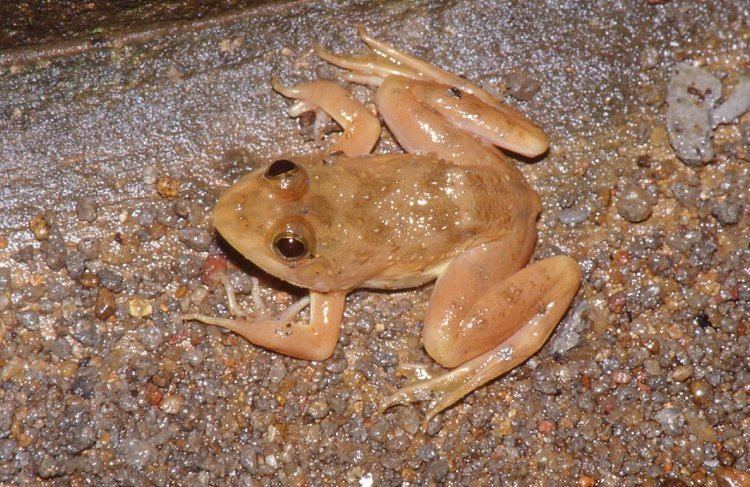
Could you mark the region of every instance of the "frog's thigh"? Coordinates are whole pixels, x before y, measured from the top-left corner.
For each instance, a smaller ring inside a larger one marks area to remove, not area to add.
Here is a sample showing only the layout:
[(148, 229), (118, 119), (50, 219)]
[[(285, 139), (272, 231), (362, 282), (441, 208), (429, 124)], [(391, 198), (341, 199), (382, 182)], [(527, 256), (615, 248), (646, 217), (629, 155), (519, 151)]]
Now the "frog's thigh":
[(477, 343), (471, 338), (472, 329), (466, 329), (465, 320), (476, 302), (481, 299), (488, 289), (496, 283), (502, 281), (525, 266), (533, 253), (536, 237), (535, 223), (531, 222), (527, 228), (518, 228), (500, 241), (492, 242), (469, 249), (454, 260), (436, 282), (424, 320), (423, 339), (425, 348), (432, 358), (445, 367), (454, 367), (488, 350), (494, 345), (487, 340)]
[(497, 165), (498, 159), (505, 160), (504, 156), (488, 143), (480, 141), (468, 133), (452, 124), (436, 111), (418, 100), (408, 87), (412, 80), (398, 76), (389, 76), (376, 91), (375, 99), (378, 111), (400, 144), (407, 152), (419, 154), (434, 154), (444, 160), (450, 161), (458, 165), (476, 165), (480, 164)]
[(500, 102), (489, 104), (473, 94), (464, 92), (459, 89), (428, 81), (409, 80), (408, 85), (410, 91), (417, 100), (436, 111), (451, 124), (465, 131), (473, 134), (490, 143), (528, 157), (536, 157), (542, 154), (548, 149), (549, 143), (548, 138), (539, 127), (515, 109)]
[[(512, 266), (507, 266), (509, 276), (496, 275), (497, 279), (492, 283), (481, 277), (473, 279), (471, 267), (468, 271), (459, 270), (447, 272), (436, 300), (431, 301), (424, 327), (424, 345), (429, 354), (443, 366), (454, 367), (503, 345), (513, 336), (533, 321), (535, 326), (528, 328), (529, 334), (522, 343), (527, 357), (540, 348), (570, 303), (579, 285), (580, 273), (578, 266), (571, 258), (562, 256), (539, 261), (517, 272)], [(471, 291), (470, 301), (461, 294), (465, 288)], [(454, 289), (457, 296), (451, 298), (446, 289)], [(463, 300), (459, 308), (454, 305), (455, 300)]]

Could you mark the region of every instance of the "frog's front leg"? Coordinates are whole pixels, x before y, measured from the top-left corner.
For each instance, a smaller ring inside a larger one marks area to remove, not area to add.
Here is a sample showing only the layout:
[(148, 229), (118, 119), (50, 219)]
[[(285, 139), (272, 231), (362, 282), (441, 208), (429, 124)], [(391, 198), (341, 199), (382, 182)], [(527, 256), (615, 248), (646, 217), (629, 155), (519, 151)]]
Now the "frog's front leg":
[(555, 256), (536, 262), (504, 279), (488, 285), (469, 302), (464, 299), (454, 299), (445, 289), (460, 293), (462, 289), (475, 290), (483, 287), (473, 282), (477, 273), (451, 269), (455, 263), (468, 264), (459, 257), (439, 279), (425, 319), (424, 344), (429, 354), (443, 366), (459, 366), (442, 375), (408, 386), (389, 397), (382, 405), (381, 411), (391, 406), (426, 399), (432, 394), (433, 398), (423, 426), (435, 415), (478, 387), (514, 368), (539, 350), (569, 306), (579, 286), (581, 274), (577, 263), (568, 256)]
[[(276, 317), (267, 317), (263, 311), (259, 320), (242, 318), (232, 319), (193, 314), (183, 316), (183, 320), (194, 320), (228, 329), (244, 337), (253, 344), (300, 359), (320, 361), (329, 358), (333, 353), (338, 341), (346, 293), (340, 292), (320, 293), (310, 290), (310, 295), (296, 302)], [(291, 323), (297, 314), (309, 304), (310, 308), (309, 324)], [(231, 314), (238, 314), (239, 310), (234, 297), (234, 292), (229, 284), (225, 283)], [(261, 304), (255, 291), (254, 298), (256, 305)]]
[(311, 109), (322, 109), (344, 128), (344, 132), (336, 143), (329, 149), (329, 153), (335, 153), (340, 152), (349, 157), (354, 157), (369, 154), (379, 139), (381, 131), (380, 124), (376, 116), (374, 115), (346, 89), (330, 81), (314, 81), (300, 84), (290, 87), (283, 86), (277, 80), (273, 80), (272, 85), (273, 89), (284, 96), (299, 101), (290, 110), (290, 116), (298, 116)]

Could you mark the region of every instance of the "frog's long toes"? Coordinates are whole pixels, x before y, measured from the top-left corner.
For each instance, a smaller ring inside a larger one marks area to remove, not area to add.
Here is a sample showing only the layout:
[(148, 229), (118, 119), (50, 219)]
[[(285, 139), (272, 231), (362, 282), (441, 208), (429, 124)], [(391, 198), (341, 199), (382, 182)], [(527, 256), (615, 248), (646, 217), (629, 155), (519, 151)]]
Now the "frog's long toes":
[(433, 379), (429, 379), (414, 383), (396, 391), (385, 399), (381, 404), (378, 410), (379, 414), (396, 405), (406, 405), (415, 402), (419, 402), (428, 400), (432, 397), (434, 390)]

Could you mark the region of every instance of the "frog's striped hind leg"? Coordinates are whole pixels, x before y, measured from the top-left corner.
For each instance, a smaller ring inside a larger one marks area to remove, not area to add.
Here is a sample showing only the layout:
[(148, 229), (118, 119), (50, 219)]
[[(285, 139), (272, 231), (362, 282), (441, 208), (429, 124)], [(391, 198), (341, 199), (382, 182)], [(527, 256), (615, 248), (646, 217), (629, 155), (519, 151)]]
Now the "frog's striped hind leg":
[(286, 97), (299, 101), (290, 108), (290, 115), (294, 117), (312, 109), (319, 109), (324, 111), (343, 127), (344, 132), (337, 141), (327, 152), (331, 153), (342, 153), (350, 157), (365, 155), (369, 154), (379, 139), (381, 130), (378, 118), (374, 115), (346, 89), (331, 81), (314, 81), (300, 84), (290, 87), (283, 86), (277, 80), (273, 80), (272, 85), (274, 90)]

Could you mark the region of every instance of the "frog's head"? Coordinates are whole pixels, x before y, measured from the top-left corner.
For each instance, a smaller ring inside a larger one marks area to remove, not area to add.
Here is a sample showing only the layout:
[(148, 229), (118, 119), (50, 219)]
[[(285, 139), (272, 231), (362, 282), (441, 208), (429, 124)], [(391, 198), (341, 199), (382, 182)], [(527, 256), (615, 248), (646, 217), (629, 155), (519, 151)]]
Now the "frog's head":
[(338, 274), (331, 269), (330, 261), (319, 247), (315, 232), (319, 225), (309, 208), (308, 193), (310, 178), (308, 164), (281, 159), (243, 177), (222, 196), (213, 211), (213, 221), (216, 228), (230, 245), (263, 270), (283, 280), (299, 286), (320, 291), (338, 290), (343, 286)]

